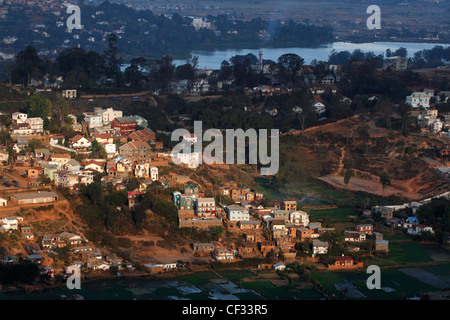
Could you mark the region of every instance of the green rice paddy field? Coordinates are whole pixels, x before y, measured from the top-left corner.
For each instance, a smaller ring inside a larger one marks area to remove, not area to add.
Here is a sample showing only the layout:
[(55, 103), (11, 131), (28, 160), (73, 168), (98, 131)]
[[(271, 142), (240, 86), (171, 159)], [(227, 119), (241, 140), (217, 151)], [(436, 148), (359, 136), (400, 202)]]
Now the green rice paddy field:
[[(407, 275), (399, 269), (381, 269), (381, 289), (368, 289), (366, 283), (367, 279), (371, 275), (364, 272), (326, 272), (318, 273), (313, 276), (315, 280), (319, 282), (326, 290), (337, 297), (341, 297), (341, 292), (336, 288), (335, 284), (344, 283), (350, 283), (361, 293), (366, 297), (360, 299), (378, 300), (391, 300), (404, 299), (409, 297), (418, 296), (425, 293), (441, 291), (442, 288), (433, 286), (411, 276)], [(436, 266), (420, 268), (425, 270), (438, 277), (447, 284), (447, 288), (450, 288), (450, 283), (449, 281), (450, 271), (448, 263), (446, 266)]]

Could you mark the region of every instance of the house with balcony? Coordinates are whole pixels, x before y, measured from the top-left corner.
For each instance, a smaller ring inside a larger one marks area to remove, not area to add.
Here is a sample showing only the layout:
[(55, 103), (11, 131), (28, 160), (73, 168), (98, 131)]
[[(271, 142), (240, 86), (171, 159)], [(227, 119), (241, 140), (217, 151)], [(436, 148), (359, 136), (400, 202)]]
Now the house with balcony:
[(27, 122), (30, 126), (34, 134), (35, 133), (40, 133), (44, 132), (44, 122), (42, 118), (38, 117), (31, 117), (26, 120), (26, 124)]
[(207, 218), (205, 219), (217, 217), (216, 216), (217, 214), (215, 200), (214, 198), (199, 198), (196, 202), (196, 209), (195, 207), (196, 215), (200, 218)]

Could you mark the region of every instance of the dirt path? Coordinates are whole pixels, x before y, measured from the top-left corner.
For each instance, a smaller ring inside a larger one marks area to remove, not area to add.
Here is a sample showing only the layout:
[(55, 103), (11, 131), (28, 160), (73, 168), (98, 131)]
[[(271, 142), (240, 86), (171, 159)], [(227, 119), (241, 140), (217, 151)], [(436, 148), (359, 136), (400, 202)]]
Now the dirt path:
[(346, 147), (340, 147), (341, 155), (338, 166), (337, 171), (335, 174), (337, 176), (341, 174), (344, 168), (344, 161), (346, 153), (345, 148)]
[[(338, 176), (332, 176), (328, 175), (320, 178), (321, 180), (326, 182), (334, 187), (354, 191), (362, 191), (379, 195), (384, 196), (396, 195), (401, 197), (405, 197), (412, 200), (418, 200), (423, 198), (423, 195), (415, 192), (411, 189), (405, 190), (396, 188), (392, 186), (388, 186), (384, 191), (380, 182), (376, 181), (363, 179), (361, 178), (353, 177), (346, 186), (344, 182), (344, 177)], [(393, 185), (399, 184), (403, 186), (402, 182), (399, 181)]]

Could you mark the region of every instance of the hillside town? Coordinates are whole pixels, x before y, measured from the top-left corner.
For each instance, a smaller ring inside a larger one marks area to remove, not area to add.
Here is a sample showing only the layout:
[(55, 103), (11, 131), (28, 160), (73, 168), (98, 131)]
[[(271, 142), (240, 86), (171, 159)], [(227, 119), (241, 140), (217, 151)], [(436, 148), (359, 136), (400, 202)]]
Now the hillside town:
[[(448, 278), (450, 234), (450, 49), (439, 45), (410, 53), (404, 46), (378, 54), (356, 48), (353, 52), (332, 50), (324, 61), (284, 52), (275, 59), (268, 59), (268, 48), (226, 58), (217, 68), (202, 67), (195, 54), (182, 63), (168, 55), (174, 52), (183, 57), (188, 45), (198, 50), (204, 49), (194, 43), (247, 43), (254, 33), (269, 46), (284, 38), (284, 43), (296, 42), (300, 34), (319, 42), (334, 38), (327, 27), (291, 21), (277, 22), (270, 31), (264, 20), (241, 21), (222, 15), (205, 18), (171, 15), (154, 16), (150, 11), (112, 3), (82, 5), (91, 18), (83, 28), (66, 36), (61, 2), (20, 1), (16, 4), (0, 0), (0, 26), (16, 16), (21, 4), (29, 15), (34, 9), (44, 11), (54, 30), (44, 20), (31, 26), (35, 39), (25, 46), (24, 36), (0, 28), (0, 161), (0, 298), (45, 296), (50, 299), (76, 299), (104, 297), (111, 299), (223, 300), (288, 299), (448, 299), (450, 287)], [(367, 269), (376, 266), (383, 272), (382, 286), (374, 291), (366, 285)], [(71, 292), (67, 282), (77, 276), (83, 280), (83, 289)], [(421, 34), (421, 38), (448, 35), (437, 27)], [(276, 161), (276, 172), (267, 174), (268, 159)], [(173, 27), (178, 31), (170, 43), (164, 42)], [(152, 47), (152, 56), (139, 56), (143, 48)], [(127, 30), (147, 30), (130, 36)], [(408, 37), (409, 31), (404, 27), (401, 35)], [(65, 37), (53, 37), (61, 31)]]

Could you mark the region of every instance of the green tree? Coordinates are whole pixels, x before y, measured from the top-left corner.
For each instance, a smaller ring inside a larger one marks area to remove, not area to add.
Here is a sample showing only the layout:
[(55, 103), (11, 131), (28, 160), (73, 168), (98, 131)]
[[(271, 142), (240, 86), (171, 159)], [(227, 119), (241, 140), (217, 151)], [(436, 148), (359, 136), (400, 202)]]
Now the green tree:
[(128, 184), (128, 190), (130, 191), (134, 191), (140, 187), (141, 181), (135, 177), (133, 177), (129, 179)]
[(28, 99), (26, 107), (28, 113), (28, 117), (40, 117), (44, 119), (48, 117), (49, 116), (51, 112), (52, 104), (50, 100), (45, 98), (42, 98), (39, 94), (35, 94)]
[(56, 117), (61, 125), (64, 124), (66, 119), (69, 114), (69, 109), (67, 101), (63, 99), (61, 99), (56, 103), (54, 111), (55, 111)]
[(120, 51), (117, 45), (118, 38), (116, 34), (112, 33), (107, 37), (108, 43), (108, 47), (103, 56), (106, 62), (106, 76), (114, 80), (116, 86), (120, 84), (121, 80), (121, 76), (120, 65), (122, 64), (123, 58), (118, 56)]
[(345, 171), (344, 178), (344, 182), (347, 186), (349, 182), (352, 176), (353, 178), (354, 174), (354, 173), (352, 169), (348, 169)]
[(391, 185), (391, 180), (388, 174), (384, 172), (380, 175), (380, 183), (382, 184), (383, 190), (383, 195), (386, 187)]
[(30, 83), (32, 75), (38, 72), (39, 67), (42, 62), (42, 60), (39, 56), (35, 48), (31, 46), (27, 46), (26, 48), (18, 53), (16, 57), (17, 73), (23, 76), (26, 80), (27, 87)]

